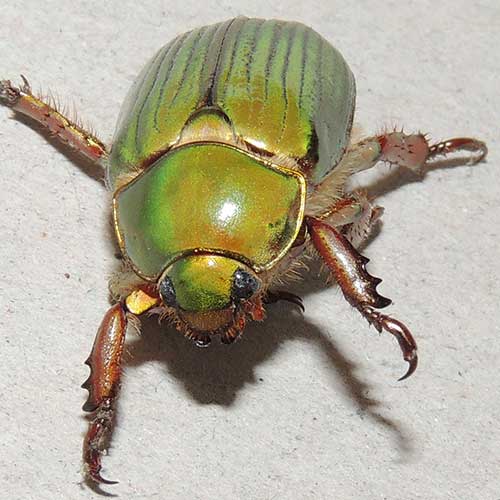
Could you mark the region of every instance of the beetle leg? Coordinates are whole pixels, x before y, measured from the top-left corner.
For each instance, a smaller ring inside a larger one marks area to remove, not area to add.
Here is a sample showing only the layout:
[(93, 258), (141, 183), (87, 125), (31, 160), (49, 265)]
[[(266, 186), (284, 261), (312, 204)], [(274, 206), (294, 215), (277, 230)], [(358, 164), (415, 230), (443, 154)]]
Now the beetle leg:
[(401, 132), (393, 132), (375, 137), (381, 147), (379, 160), (407, 168), (418, 173), (425, 164), (428, 161), (439, 155), (443, 156), (452, 153), (463, 151), (467, 151), (471, 154), (466, 163), (470, 164), (474, 164), (479, 162), (485, 158), (487, 154), (487, 147), (484, 142), (470, 138), (455, 138), (440, 142), (434, 145), (430, 145), (424, 134), (416, 134), (408, 135)]
[(294, 304), (301, 309), (302, 312), (305, 312), (305, 308), (302, 299), (298, 296), (290, 292), (283, 290), (268, 290), (264, 298), (264, 303), (268, 304), (275, 303), (281, 300), (289, 302)]
[(91, 353), (86, 362), (91, 371), (89, 377), (81, 386), (89, 391), (89, 396), (82, 409), (94, 414), (89, 426), (83, 445), (83, 458), (85, 475), (97, 483), (112, 484), (117, 483), (103, 478), (100, 473), (101, 469), (101, 457), (105, 449), (106, 441), (109, 437), (112, 430), (114, 414), (114, 404), (119, 392), (121, 373), (121, 363), (126, 331), (128, 322), (157, 305), (160, 301), (155, 285), (144, 284), (130, 293), (125, 299), (123, 304), (119, 303), (115, 305), (106, 313), (98, 330)]
[(402, 322), (374, 310), (384, 308), (390, 304), (391, 300), (380, 295), (375, 288), (382, 280), (369, 274), (366, 269), (368, 259), (357, 252), (344, 235), (326, 223), (316, 218), (307, 217), (306, 222), (312, 243), (328, 267), (341, 289), (347, 301), (354, 307), (380, 332), (384, 330), (396, 337), (403, 353), (403, 357), (409, 364), (408, 370), (401, 380), (411, 375), (417, 367), (417, 346), (410, 332)]
[(384, 211), (383, 207), (373, 204), (368, 198), (365, 192), (359, 190), (351, 193), (346, 197), (335, 200), (332, 204), (314, 216), (334, 227), (339, 228), (353, 246), (357, 248), (368, 239), (373, 229), (382, 216)]
[(350, 176), (371, 168), (380, 161), (406, 168), (419, 174), (427, 162), (432, 162), (436, 157), (463, 151), (471, 153), (466, 163), (473, 164), (478, 163), (487, 156), (487, 147), (484, 142), (470, 138), (454, 138), (431, 145), (424, 134), (406, 134), (402, 132), (393, 131), (377, 136), (367, 138), (351, 145), (339, 164), (333, 170), (316, 188), (309, 201), (310, 213), (317, 217), (324, 211), (324, 207), (332, 204), (332, 200), (337, 201), (344, 197), (345, 183)]
[(98, 330), (91, 353), (86, 362), (91, 371), (89, 376), (82, 386), (89, 391), (89, 396), (83, 407), (84, 412), (93, 412), (93, 417), (90, 423), (83, 445), (83, 457), (85, 474), (92, 480), (98, 483), (112, 484), (117, 483), (103, 478), (100, 473), (101, 469), (101, 456), (105, 449), (105, 442), (109, 437), (113, 426), (114, 410), (114, 404), (119, 392), (121, 373), (121, 363), (127, 323), (127, 314), (123, 305), (119, 303), (115, 305), (106, 313)]
[(151, 309), (160, 303), (160, 298), (156, 286), (151, 284), (143, 284), (129, 294), (125, 299), (125, 303), (127, 311), (137, 316)]
[(452, 138), (430, 146), (427, 161), (433, 159), (438, 156), (443, 156), (460, 151), (467, 151), (473, 153), (469, 160), (469, 164), (474, 164), (483, 160), (486, 156), (488, 152), (488, 149), (485, 143), (476, 139), (468, 138)]
[(362, 210), (359, 216), (351, 223), (342, 228), (342, 232), (350, 243), (356, 248), (358, 248), (364, 244), (369, 238), (384, 212), (384, 208), (378, 205), (374, 205), (366, 198), (362, 206)]
[(105, 145), (94, 135), (63, 115), (52, 105), (33, 95), (30, 85), (25, 77), (21, 75), (23, 83), (20, 87), (16, 87), (8, 80), (4, 80), (0, 81), (0, 101), (9, 106), (16, 112), (27, 116), (32, 119), (50, 132), (60, 142), (69, 146), (84, 155), (95, 163), (102, 163), (102, 161), (107, 155), (107, 151)]

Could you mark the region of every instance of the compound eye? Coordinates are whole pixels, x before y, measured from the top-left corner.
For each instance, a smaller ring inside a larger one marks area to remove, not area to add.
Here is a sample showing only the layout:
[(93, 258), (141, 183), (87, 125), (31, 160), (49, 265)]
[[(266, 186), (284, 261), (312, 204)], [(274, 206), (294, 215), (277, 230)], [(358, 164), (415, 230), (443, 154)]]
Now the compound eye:
[(236, 299), (247, 299), (254, 295), (259, 288), (259, 283), (257, 279), (253, 275), (242, 269), (237, 269), (233, 276), (232, 296)]
[(159, 285), (159, 293), (162, 300), (165, 305), (173, 307), (176, 306), (176, 299), (175, 290), (172, 283), (171, 279), (167, 276), (165, 276)]

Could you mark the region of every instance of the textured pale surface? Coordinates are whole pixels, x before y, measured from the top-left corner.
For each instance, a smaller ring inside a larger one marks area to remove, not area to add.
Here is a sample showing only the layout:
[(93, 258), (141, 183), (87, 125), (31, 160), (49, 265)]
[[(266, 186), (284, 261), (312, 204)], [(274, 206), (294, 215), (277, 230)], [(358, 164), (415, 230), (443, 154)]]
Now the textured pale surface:
[[(403, 384), (395, 381), (404, 369), (396, 343), (387, 336), (380, 337), (344, 302), (337, 289), (322, 288), (314, 278), (294, 289), (305, 295), (306, 315), (302, 317), (286, 305), (273, 307), (266, 324), (251, 326), (238, 345), (198, 350), (173, 331), (162, 333), (149, 321), (142, 339), (130, 335), (118, 424), (105, 472), (122, 483), (106, 489), (122, 498), (139, 499), (457, 499), (496, 500), (500, 499), (499, 290), (500, 186), (498, 60), (500, 9), (497, 1), (378, 2), (319, 2), (210, 2), (81, 2), (7, 0), (2, 6), (0, 28), (0, 76), (28, 75), (36, 88), (51, 89), (92, 123), (106, 140), (111, 136), (122, 98), (145, 60), (177, 32), (239, 14), (298, 19), (310, 25), (340, 48), (355, 73), (358, 86), (358, 120), (368, 133), (395, 124), (430, 132), (437, 139), (456, 134), (476, 135), (489, 143), (491, 152), (487, 164), (434, 171), (421, 182), (401, 183), (395, 174), (379, 185), (385, 210), (383, 230), (364, 252), (372, 259), (369, 270), (385, 279), (380, 292), (395, 299), (391, 310), (408, 323), (420, 344), (421, 364), (415, 375)], [(79, 483), (80, 447), (86, 424), (80, 409), (87, 395), (78, 387), (87, 376), (86, 358), (107, 303), (106, 280), (114, 265), (114, 248), (109, 242), (108, 199), (103, 189), (36, 133), (0, 110), (1, 195), (0, 366), (0, 499), (80, 499), (98, 497)]]

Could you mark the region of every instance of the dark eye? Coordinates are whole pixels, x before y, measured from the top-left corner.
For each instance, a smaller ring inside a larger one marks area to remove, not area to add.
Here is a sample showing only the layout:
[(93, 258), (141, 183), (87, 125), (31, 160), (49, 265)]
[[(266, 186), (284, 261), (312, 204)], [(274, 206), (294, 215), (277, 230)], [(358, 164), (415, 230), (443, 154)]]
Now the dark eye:
[(246, 299), (250, 297), (258, 290), (259, 286), (259, 282), (254, 276), (242, 269), (239, 269), (234, 272), (233, 279), (232, 294), (233, 298), (238, 299)]
[(159, 288), (159, 292), (162, 300), (165, 305), (173, 307), (176, 306), (176, 297), (174, 288), (171, 279), (166, 275), (160, 283)]

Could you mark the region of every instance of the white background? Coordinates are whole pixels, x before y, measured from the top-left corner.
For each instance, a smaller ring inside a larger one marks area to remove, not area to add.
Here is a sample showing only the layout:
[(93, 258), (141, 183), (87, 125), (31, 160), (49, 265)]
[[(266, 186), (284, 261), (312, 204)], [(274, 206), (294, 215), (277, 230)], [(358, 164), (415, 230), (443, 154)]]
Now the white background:
[[(174, 331), (147, 321), (142, 338), (130, 334), (117, 427), (103, 474), (121, 483), (103, 490), (127, 499), (434, 499), (500, 500), (499, 260), (500, 222), (499, 88), (500, 8), (496, 0), (309, 2), (168, 1), (63, 1), (5, 0), (0, 11), (0, 77), (16, 80), (21, 72), (29, 78), (35, 90), (53, 91), (108, 141), (126, 91), (143, 64), (161, 45), (182, 31), (240, 14), (299, 20), (315, 28), (343, 52), (358, 80), (357, 120), (368, 134), (393, 125), (429, 132), (434, 139), (471, 134), (485, 140), (491, 146), (487, 164), (432, 170), (421, 183), (379, 167), (389, 178), (376, 184), (386, 210), (382, 230), (364, 252), (371, 259), (370, 272), (385, 279), (379, 290), (395, 301), (390, 311), (409, 324), (419, 344), (421, 364), (414, 376), (401, 384), (395, 381), (406, 369), (394, 338), (377, 335), (343, 299), (337, 288), (326, 287), (313, 275), (292, 290), (305, 296), (305, 317), (286, 304), (271, 307), (267, 322), (250, 326), (239, 344), (199, 350)], [(78, 387), (87, 376), (86, 358), (107, 305), (107, 277), (116, 264), (109, 223), (109, 194), (86, 172), (97, 174), (88, 165), (53, 148), (41, 134), (12, 119), (8, 109), (0, 108), (0, 371), (0, 499), (78, 499), (98, 497), (80, 481), (81, 442), (87, 425), (81, 408), (87, 393)]]

